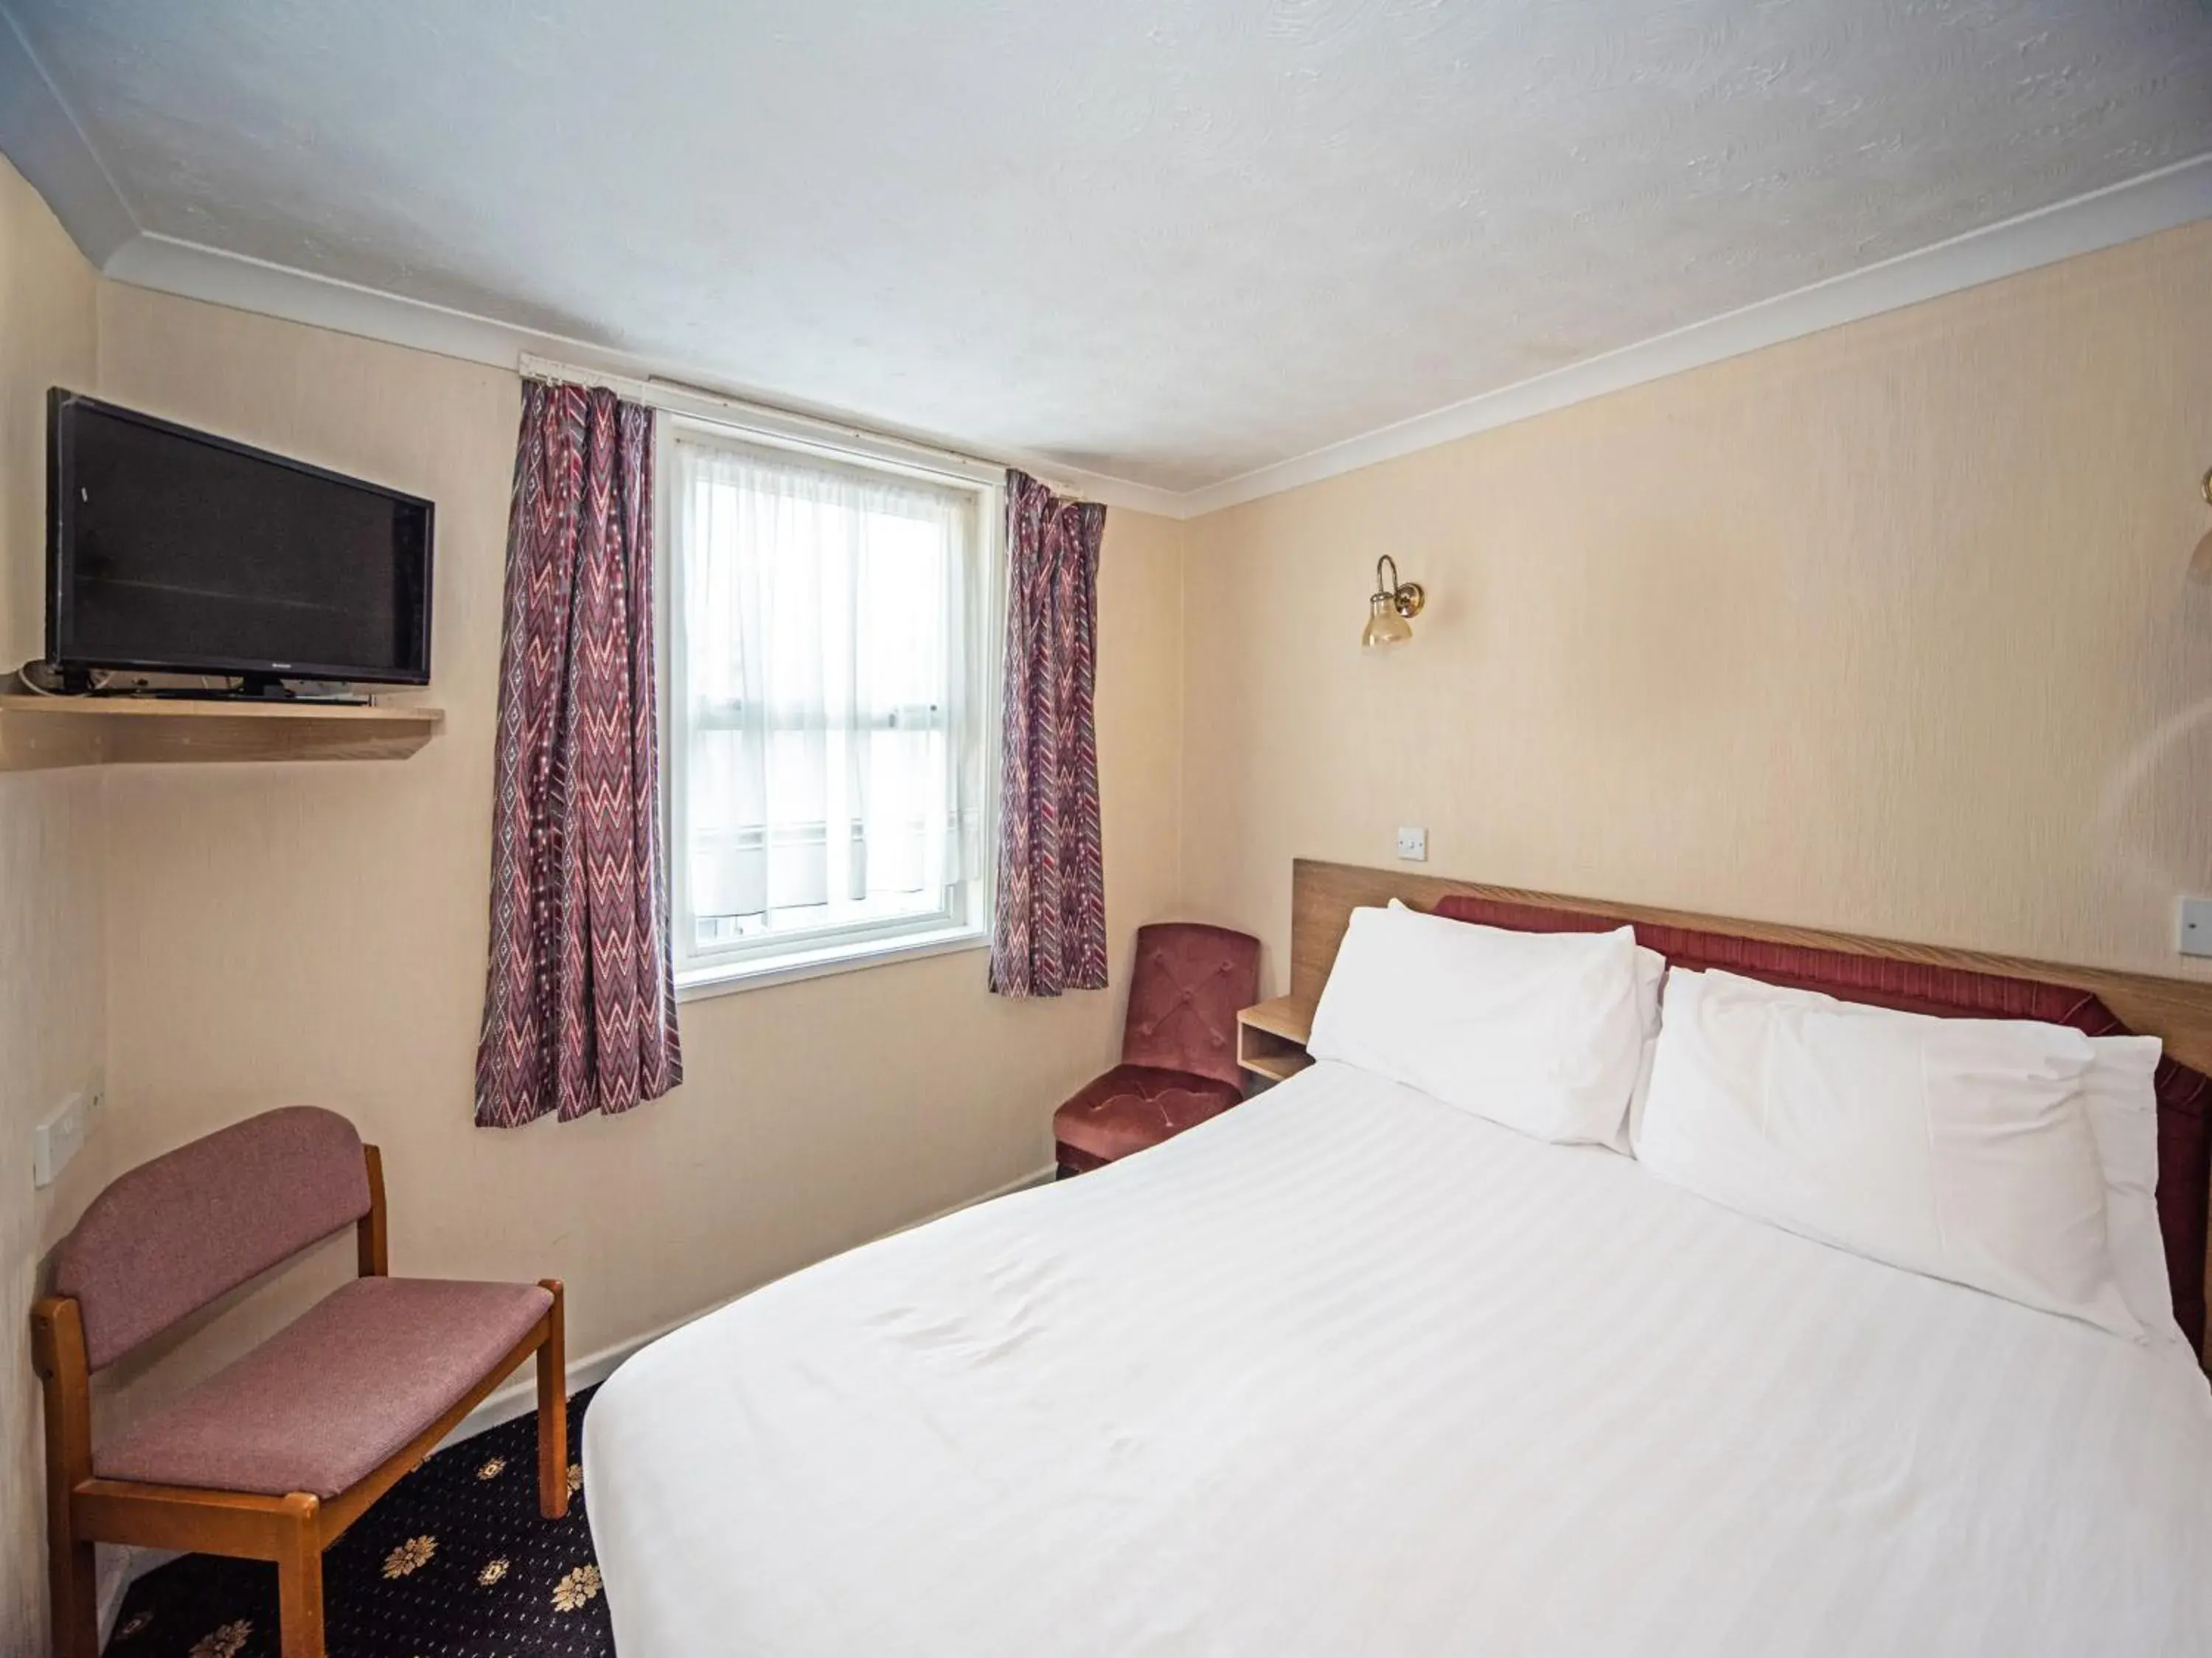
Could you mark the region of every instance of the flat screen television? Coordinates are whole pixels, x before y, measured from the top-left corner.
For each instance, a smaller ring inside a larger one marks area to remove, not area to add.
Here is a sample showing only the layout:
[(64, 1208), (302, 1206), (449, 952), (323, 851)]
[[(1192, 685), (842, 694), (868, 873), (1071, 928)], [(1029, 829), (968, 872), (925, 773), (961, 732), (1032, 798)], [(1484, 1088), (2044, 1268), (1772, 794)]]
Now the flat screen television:
[(69, 680), (103, 669), (240, 676), (248, 692), (269, 692), (283, 678), (419, 685), (428, 682), (434, 503), (425, 500), (57, 388), (49, 396), (48, 661)]

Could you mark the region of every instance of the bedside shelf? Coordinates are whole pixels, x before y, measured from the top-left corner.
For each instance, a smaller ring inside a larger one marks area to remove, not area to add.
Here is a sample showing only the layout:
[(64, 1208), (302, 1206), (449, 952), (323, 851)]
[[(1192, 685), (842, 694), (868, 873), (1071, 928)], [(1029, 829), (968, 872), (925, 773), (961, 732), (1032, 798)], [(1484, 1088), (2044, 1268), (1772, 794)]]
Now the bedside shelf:
[(1241, 1010), (1237, 1019), (1239, 1067), (1270, 1082), (1285, 1081), (1313, 1063), (1304, 1048), (1311, 1026), (1312, 1003), (1283, 996)]
[(434, 709), (375, 706), (0, 694), (0, 771), (115, 764), (396, 759), (412, 754), (442, 729), (444, 713)]

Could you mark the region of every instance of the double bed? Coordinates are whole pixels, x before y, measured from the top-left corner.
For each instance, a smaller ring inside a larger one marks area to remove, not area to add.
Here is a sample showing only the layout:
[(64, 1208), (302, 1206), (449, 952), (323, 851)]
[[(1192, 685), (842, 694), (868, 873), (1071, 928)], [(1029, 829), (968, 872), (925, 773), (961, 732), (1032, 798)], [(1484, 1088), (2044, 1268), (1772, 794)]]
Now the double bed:
[(2185, 1344), (2140, 1341), (1813, 1241), (1659, 1180), (1613, 1149), (1540, 1142), (1358, 1068), (1326, 1062), (1164, 1146), (1077, 1180), (996, 1201), (799, 1272), (653, 1344), (606, 1383), (585, 1430), (592, 1529), (623, 1658), (861, 1655), (1791, 1654), (2203, 1655), (2212, 1645), (2212, 1389)]

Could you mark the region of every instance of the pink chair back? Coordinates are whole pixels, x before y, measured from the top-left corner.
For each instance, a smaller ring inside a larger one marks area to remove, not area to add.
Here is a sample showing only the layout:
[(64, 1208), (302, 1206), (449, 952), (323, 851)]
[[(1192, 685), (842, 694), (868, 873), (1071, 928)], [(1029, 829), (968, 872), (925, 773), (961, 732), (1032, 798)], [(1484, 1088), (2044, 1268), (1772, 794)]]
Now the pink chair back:
[(56, 1253), (54, 1288), (80, 1303), (90, 1367), (96, 1371), (226, 1293), (368, 1213), (371, 1201), (362, 1143), (348, 1119), (327, 1110), (296, 1106), (263, 1113), (188, 1143), (119, 1177), (97, 1196)]
[(1236, 1085), (1243, 1081), (1237, 1060), (1237, 1014), (1258, 1000), (1260, 943), (1256, 938), (1231, 930), (1202, 923), (1171, 923), (1142, 926), (1138, 933), (1121, 1058), (1123, 1063), (1186, 1071)]

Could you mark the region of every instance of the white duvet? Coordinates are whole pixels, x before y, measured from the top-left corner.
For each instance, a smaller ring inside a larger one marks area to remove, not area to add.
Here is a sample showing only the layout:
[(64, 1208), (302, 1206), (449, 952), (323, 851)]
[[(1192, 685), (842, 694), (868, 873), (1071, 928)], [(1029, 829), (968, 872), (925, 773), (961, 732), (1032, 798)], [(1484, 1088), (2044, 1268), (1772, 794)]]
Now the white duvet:
[(1588, 1655), (1599, 1658), (1992, 1654), (2014, 1658), (2212, 1655), (2212, 1392), (2187, 1357), (1790, 1235), (1660, 1183), (1613, 1151), (1539, 1143), (1363, 1072), (1326, 1064), (1158, 1149), (1077, 1180), (996, 1201), (799, 1272), (653, 1344), (611, 1378), (586, 1417), (589, 1513), (621, 1658), (878, 1658), (886, 1655)]

